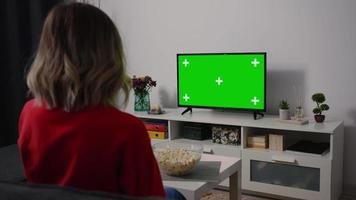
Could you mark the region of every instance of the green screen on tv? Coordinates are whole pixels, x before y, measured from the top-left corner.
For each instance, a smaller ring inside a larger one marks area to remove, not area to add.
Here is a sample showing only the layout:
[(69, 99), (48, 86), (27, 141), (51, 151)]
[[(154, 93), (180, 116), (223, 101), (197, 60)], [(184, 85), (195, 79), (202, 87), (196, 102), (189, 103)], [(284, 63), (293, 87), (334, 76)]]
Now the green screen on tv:
[(265, 110), (265, 89), (266, 53), (230, 53), (226, 54), (177, 54), (177, 68), (178, 90), (177, 94), (178, 102), (178, 106), (183, 107), (201, 107), (241, 109), (252, 110)]

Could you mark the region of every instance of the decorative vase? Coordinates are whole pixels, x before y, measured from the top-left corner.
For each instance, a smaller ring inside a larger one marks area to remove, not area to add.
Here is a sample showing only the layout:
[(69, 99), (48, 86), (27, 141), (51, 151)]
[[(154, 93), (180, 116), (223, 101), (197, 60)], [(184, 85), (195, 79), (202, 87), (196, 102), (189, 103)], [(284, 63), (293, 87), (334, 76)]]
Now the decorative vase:
[(137, 111), (150, 111), (150, 96), (148, 91), (143, 91), (145, 92), (139, 92), (135, 93), (135, 99), (134, 110)]
[(295, 111), (295, 115), (294, 116), (295, 120), (303, 120), (304, 114), (303, 108), (300, 106), (298, 106)]
[(289, 109), (279, 109), (279, 118), (282, 120), (289, 120)]
[(325, 119), (325, 115), (314, 115), (314, 118), (317, 123), (322, 123)]

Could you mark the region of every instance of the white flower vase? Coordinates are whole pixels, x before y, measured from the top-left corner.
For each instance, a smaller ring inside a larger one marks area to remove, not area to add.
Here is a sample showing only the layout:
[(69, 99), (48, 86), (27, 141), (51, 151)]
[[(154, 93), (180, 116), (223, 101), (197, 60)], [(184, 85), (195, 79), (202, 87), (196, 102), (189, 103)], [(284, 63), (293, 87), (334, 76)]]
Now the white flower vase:
[(289, 113), (289, 109), (279, 109), (279, 118), (282, 120), (289, 120), (290, 118)]

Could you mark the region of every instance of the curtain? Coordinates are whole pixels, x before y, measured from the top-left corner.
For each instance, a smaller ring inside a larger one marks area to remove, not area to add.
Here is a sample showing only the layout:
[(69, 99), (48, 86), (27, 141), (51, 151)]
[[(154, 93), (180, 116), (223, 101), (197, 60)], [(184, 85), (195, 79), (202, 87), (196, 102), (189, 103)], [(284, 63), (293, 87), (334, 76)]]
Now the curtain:
[(25, 80), (25, 70), (30, 65), (38, 43), (43, 22), (49, 10), (54, 6), (64, 0), (1, 0), (0, 7), (0, 147), (16, 143), (18, 136), (17, 124), (19, 115), (23, 106), (27, 99), (27, 90)]

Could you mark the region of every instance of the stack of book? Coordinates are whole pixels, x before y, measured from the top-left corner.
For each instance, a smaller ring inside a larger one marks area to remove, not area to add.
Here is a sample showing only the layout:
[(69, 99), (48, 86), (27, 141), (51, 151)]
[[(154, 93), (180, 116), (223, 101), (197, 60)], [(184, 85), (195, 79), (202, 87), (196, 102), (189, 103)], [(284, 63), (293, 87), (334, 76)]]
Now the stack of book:
[(145, 126), (150, 138), (153, 139), (166, 139), (167, 137), (167, 123), (164, 121), (144, 121)]
[(269, 149), (272, 150), (283, 151), (284, 149), (284, 136), (280, 134), (269, 134)]
[(262, 148), (264, 149), (268, 147), (268, 140), (267, 135), (250, 135), (252, 136), (248, 136), (247, 141), (247, 147), (252, 148)]

